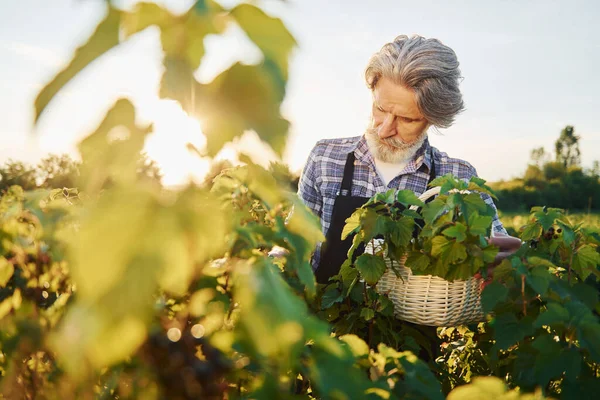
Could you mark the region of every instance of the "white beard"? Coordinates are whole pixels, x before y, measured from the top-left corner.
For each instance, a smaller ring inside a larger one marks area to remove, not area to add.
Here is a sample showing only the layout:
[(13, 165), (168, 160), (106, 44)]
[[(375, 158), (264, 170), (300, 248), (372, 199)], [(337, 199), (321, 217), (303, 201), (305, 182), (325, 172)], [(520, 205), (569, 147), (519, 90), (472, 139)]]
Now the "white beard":
[(388, 163), (399, 163), (408, 162), (413, 158), (424, 142), (427, 137), (427, 130), (425, 130), (414, 143), (406, 143), (399, 138), (385, 139), (380, 139), (376, 128), (368, 128), (365, 134), (366, 142), (373, 157), (381, 161)]

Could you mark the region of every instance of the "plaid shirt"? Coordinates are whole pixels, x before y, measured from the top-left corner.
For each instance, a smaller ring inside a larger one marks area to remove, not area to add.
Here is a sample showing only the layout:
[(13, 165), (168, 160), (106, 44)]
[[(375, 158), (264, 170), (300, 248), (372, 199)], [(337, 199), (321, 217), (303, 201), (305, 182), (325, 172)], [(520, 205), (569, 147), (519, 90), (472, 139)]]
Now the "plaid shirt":
[[(397, 176), (387, 185), (383, 183), (376, 169), (373, 158), (369, 150), (364, 136), (359, 136), (350, 138), (326, 139), (319, 141), (312, 150), (300, 178), (298, 194), (304, 203), (320, 218), (323, 234), (327, 234), (331, 221), (335, 199), (340, 190), (347, 154), (353, 150), (356, 158), (354, 176), (351, 195), (370, 198), (377, 193), (386, 191), (390, 189), (409, 189), (419, 195), (426, 191), (431, 163), (429, 148), (431, 148), (435, 159), (436, 175), (440, 176), (450, 173), (459, 178), (468, 180), (473, 176), (477, 176), (476, 169), (466, 161), (450, 157), (429, 144), (428, 138), (401, 173)], [(496, 213), (492, 223), (494, 231), (506, 233)], [(312, 261), (313, 269), (317, 268), (319, 262), (321, 243), (316, 248)], [(493, 201), (488, 195), (482, 194), (483, 201), (495, 208)]]

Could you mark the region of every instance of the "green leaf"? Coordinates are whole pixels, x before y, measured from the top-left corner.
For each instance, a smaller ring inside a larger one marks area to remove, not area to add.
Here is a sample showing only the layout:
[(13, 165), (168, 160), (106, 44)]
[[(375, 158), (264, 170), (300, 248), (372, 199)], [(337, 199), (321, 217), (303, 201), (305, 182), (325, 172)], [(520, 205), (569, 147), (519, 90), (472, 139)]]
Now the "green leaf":
[(35, 103), (35, 123), (57, 93), (79, 73), (83, 69), (102, 55), (119, 44), (119, 31), (121, 12), (114, 8), (109, 6), (107, 15), (98, 25), (95, 31), (85, 44), (77, 49), (73, 58), (69, 64), (60, 72), (42, 89), (36, 98)]
[(12, 277), (14, 273), (14, 267), (12, 263), (8, 262), (5, 257), (0, 257), (0, 287), (5, 287), (8, 282)]
[(330, 307), (334, 304), (342, 301), (344, 297), (334, 285), (330, 285), (325, 292), (321, 300), (321, 305), (322, 309), (326, 309)]
[(562, 238), (567, 245), (570, 246), (573, 242), (575, 239), (575, 233), (573, 229), (570, 225), (565, 222), (561, 220), (557, 220), (556, 222), (559, 227), (563, 230), (562, 234)]
[(426, 203), (423, 207), (423, 217), (426, 224), (430, 224), (437, 218), (445, 211), (447, 210), (445, 202), (441, 198), (437, 198), (430, 202)]
[(545, 266), (537, 266), (532, 268), (531, 268), (528, 274), (526, 274), (526, 281), (536, 293), (545, 296), (550, 284), (552, 277), (548, 270)]
[(467, 236), (466, 237), (467, 228), (466, 226), (458, 222), (452, 226), (442, 231), (442, 233), (446, 236), (451, 238), (455, 238), (457, 242), (461, 242), (465, 240)]
[(380, 192), (375, 194), (372, 199), (373, 200), (371, 204), (379, 203), (383, 203), (391, 205), (395, 202), (395, 194), (396, 190), (394, 189), (390, 189), (384, 192)]
[(500, 349), (507, 349), (525, 337), (533, 333), (532, 318), (530, 317), (526, 317), (520, 320), (513, 314), (500, 314), (494, 319), (492, 324), (494, 329), (494, 337), (496, 340), (495, 348)]
[(543, 230), (548, 230), (554, 223), (556, 219), (561, 217), (562, 214), (555, 209), (549, 209), (546, 214), (543, 210), (533, 213), (538, 223), (542, 226)]
[(394, 245), (403, 247), (408, 246), (412, 237), (414, 226), (414, 220), (408, 217), (404, 217), (397, 221), (387, 220), (386, 227), (390, 238)]
[(416, 273), (424, 273), (427, 269), (430, 263), (429, 257), (425, 254), (418, 252), (410, 252), (405, 263), (407, 267), (408, 267)]
[(540, 327), (544, 325), (554, 327), (559, 324), (567, 324), (570, 319), (569, 312), (563, 307), (559, 304), (555, 303), (549, 303), (546, 307), (546, 311), (541, 313), (536, 320), (534, 326), (536, 327)]
[(509, 291), (507, 287), (498, 282), (494, 281), (485, 287), (481, 295), (481, 302), (483, 310), (487, 313), (492, 311), (497, 304), (505, 301), (508, 295)]
[(465, 205), (465, 209), (462, 211), (466, 215), (470, 217), (473, 213), (477, 213), (480, 215), (485, 215), (489, 214), (488, 206), (478, 193), (471, 193), (463, 197), (463, 201)]
[(494, 281), (502, 282), (507, 281), (513, 277), (513, 273), (514, 271), (513, 267), (511, 263), (508, 259), (504, 259), (500, 264), (494, 268), (493, 273), (493, 277)]
[(431, 187), (441, 186), (450, 181), (453, 185), (453, 187), (456, 186), (457, 182), (456, 180), (451, 173), (449, 173), (442, 176), (439, 176), (434, 179), (429, 185)]
[(351, 234), (356, 233), (359, 229), (361, 225), (361, 217), (364, 211), (361, 209), (356, 209), (350, 217), (345, 220), (345, 224), (342, 232), (341, 239), (344, 240)]
[(464, 245), (453, 240), (449, 240), (442, 236), (437, 236), (432, 239), (432, 255), (435, 257), (440, 257), (440, 261), (452, 264), (460, 262), (465, 260), (467, 256), (466, 249)]
[(419, 199), (413, 191), (405, 189), (406, 190), (399, 190), (396, 195), (396, 200), (400, 203), (408, 207), (414, 205), (422, 207), (425, 203)]
[(362, 276), (368, 284), (372, 285), (376, 284), (378, 280), (382, 277), (386, 270), (386, 265), (384, 260), (380, 257), (374, 255), (368, 254), (361, 254), (357, 259), (355, 263), (356, 267)]
[(361, 311), (360, 315), (364, 320), (369, 321), (374, 318), (375, 314), (374, 310), (370, 308), (364, 307), (366, 308), (362, 308)]
[(581, 245), (576, 251), (574, 255), (573, 263), (573, 267), (581, 277), (582, 280), (585, 280), (591, 273), (590, 269), (597, 269), (600, 264), (600, 255), (595, 248), (589, 245)]
[(484, 263), (490, 263), (494, 262), (496, 257), (499, 252), (499, 248), (495, 246), (491, 245), (489, 245), (482, 250), (483, 258)]
[(379, 214), (375, 210), (371, 208), (363, 209), (360, 222), (362, 230), (364, 233), (363, 241), (367, 242), (378, 235), (385, 234), (388, 228), (389, 218)]
[(542, 233), (542, 227), (539, 223), (534, 222), (521, 227), (520, 231), (521, 231), (520, 239), (524, 241), (535, 240), (539, 239), (539, 238)]
[(484, 236), (487, 235), (492, 225), (493, 217), (489, 216), (481, 216), (476, 213), (472, 213), (469, 217), (468, 221), (469, 231), (472, 235), (480, 235)]
[(241, 4), (232, 9), (230, 14), (237, 22), (240, 26), (263, 53), (266, 59), (273, 60), (281, 72), (283, 78), (287, 80), (288, 72), (288, 59), (292, 50), (296, 45), (296, 41), (279, 18), (274, 18), (267, 15), (259, 8), (250, 4)]

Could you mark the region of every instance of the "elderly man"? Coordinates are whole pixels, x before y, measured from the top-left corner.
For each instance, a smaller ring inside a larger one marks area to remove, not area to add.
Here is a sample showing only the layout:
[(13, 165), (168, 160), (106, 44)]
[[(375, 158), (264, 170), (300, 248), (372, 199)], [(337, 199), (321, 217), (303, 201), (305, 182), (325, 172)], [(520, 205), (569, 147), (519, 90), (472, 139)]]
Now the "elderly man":
[[(315, 250), (312, 262), (319, 283), (326, 283), (330, 277), (338, 273), (351, 244), (351, 238), (341, 241), (341, 235), (346, 219), (372, 196), (390, 189), (410, 189), (420, 196), (435, 177), (450, 173), (465, 180), (477, 175), (475, 168), (466, 161), (449, 156), (429, 144), (427, 132), (430, 127), (448, 128), (464, 107), (459, 85), (460, 75), (459, 64), (455, 52), (436, 39), (427, 39), (420, 36), (407, 37), (403, 35), (386, 45), (370, 59), (365, 72), (366, 84), (372, 92), (372, 114), (369, 126), (362, 136), (320, 140), (312, 150), (299, 182), (299, 195), (307, 206), (320, 218), (326, 242)], [(492, 238), (501, 248), (500, 259), (516, 250), (520, 244), (518, 238), (510, 241)], [(493, 221), (493, 230), (501, 237), (507, 233), (496, 215)], [(484, 194), (483, 200), (495, 208), (492, 198)]]

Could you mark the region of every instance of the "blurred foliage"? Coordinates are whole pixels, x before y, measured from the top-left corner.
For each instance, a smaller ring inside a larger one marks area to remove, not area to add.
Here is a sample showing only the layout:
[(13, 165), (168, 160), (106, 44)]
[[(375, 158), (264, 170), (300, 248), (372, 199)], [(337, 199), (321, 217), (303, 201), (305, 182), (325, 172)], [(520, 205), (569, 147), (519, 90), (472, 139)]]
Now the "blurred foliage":
[[(266, 170), (242, 156), (245, 166), (216, 165), (204, 184), (170, 192), (155, 183), (159, 173), (152, 162), (140, 161), (140, 153), (153, 126), (138, 125), (134, 103), (119, 98), (94, 131), (79, 143), (80, 165), (58, 157), (44, 163), (39, 181), (34, 170), (24, 165), (8, 165), (2, 181), (24, 186), (6, 186), (0, 198), (0, 388), (3, 398), (116, 399), (442, 399), (448, 392), (452, 398), (543, 398), (547, 395), (576, 400), (597, 393), (600, 332), (597, 292), (598, 232), (572, 222), (557, 209), (535, 208), (521, 234), (527, 242), (516, 256), (503, 263), (481, 297), (489, 319), (478, 326), (421, 331), (392, 317), (390, 301), (358, 286), (344, 294), (317, 284), (309, 261), (316, 244), (324, 240), (319, 222), (293, 192), (289, 170), (278, 163)], [(280, 155), (285, 144), (289, 123), (279, 114), (288, 76), (288, 60), (296, 43), (283, 24), (254, 5), (244, 3), (228, 9), (211, 0), (197, 0), (184, 14), (176, 15), (153, 3), (140, 3), (125, 11), (106, 3), (107, 13), (87, 42), (77, 49), (71, 62), (42, 89), (36, 100), (36, 121), (48, 111), (54, 97), (88, 65), (152, 25), (159, 29), (164, 69), (160, 95), (177, 101), (191, 114), (206, 120), (207, 154), (216, 155), (224, 144), (251, 129)], [(259, 65), (236, 64), (205, 85), (197, 82), (193, 74), (204, 58), (204, 37), (224, 32), (229, 24), (237, 24), (264, 55)], [(287, 256), (275, 259), (267, 255), (275, 245), (286, 250)], [(53, 185), (72, 181), (74, 187), (35, 189), (42, 184)], [(494, 375), (498, 378), (472, 380), (475, 375)], [(413, 353), (428, 356), (427, 364)], [(445, 235), (458, 240), (456, 231)]]
[[(6, 192), (11, 186), (15, 185), (19, 186), (25, 190), (46, 189), (63, 188), (72, 188), (79, 185), (80, 173), (83, 164), (73, 159), (66, 154), (60, 155), (51, 154), (44, 158), (35, 166), (31, 166), (24, 162), (19, 161), (9, 160), (0, 167), (0, 193)], [(161, 185), (162, 173), (157, 163), (143, 152), (138, 155), (136, 173), (139, 180), (146, 181), (159, 186)], [(107, 182), (106, 187), (111, 183)]]

